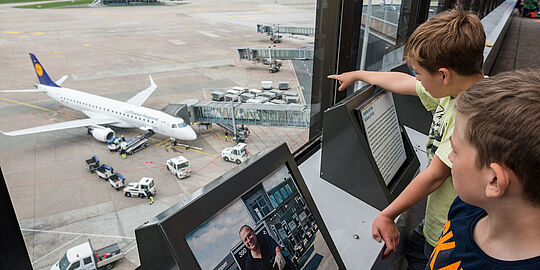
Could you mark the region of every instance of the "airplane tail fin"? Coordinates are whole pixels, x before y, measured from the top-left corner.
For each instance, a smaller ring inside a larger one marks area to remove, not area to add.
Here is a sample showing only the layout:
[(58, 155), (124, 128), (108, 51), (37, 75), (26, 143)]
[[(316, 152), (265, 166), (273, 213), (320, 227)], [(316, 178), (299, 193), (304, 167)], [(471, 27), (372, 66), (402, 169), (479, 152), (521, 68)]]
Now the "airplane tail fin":
[(55, 82), (51, 80), (49, 76), (40, 63), (33, 53), (29, 53), (32, 61), (33, 66), (40, 83), (41, 84), (54, 87), (60, 87)]

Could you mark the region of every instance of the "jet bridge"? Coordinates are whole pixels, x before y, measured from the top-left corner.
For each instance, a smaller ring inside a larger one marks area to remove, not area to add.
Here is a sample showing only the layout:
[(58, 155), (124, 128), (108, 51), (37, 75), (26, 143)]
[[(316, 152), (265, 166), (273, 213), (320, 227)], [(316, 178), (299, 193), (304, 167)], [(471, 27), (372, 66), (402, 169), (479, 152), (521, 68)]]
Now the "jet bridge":
[(269, 25), (257, 24), (257, 32), (262, 33), (266, 33), (274, 43), (280, 43), (282, 37), (280, 34), (303, 35), (306, 36), (315, 36), (315, 27), (303, 27), (291, 26)]
[(298, 127), (305, 128), (309, 127), (310, 115), (310, 109), (307, 105), (289, 104), (261, 104), (249, 103), (227, 102), (219, 102), (201, 101), (190, 106), (193, 122), (204, 122), (239, 125), (256, 125), (269, 126), (292, 127)]
[[(192, 100), (187, 100), (182, 102), (184, 104), (170, 104), (161, 110), (176, 116), (184, 115), (187, 106), (190, 120), (183, 117), (185, 121), (193, 123), (197, 122), (201, 124), (216, 123), (222, 126), (231, 127), (233, 128), (225, 128), (232, 133), (235, 140), (244, 140), (248, 134), (243, 126), (250, 125), (308, 128), (310, 123), (310, 107), (305, 105), (293, 104), (262, 104), (250, 103), (228, 102), (219, 102)], [(236, 126), (241, 125), (241, 127)]]
[(281, 60), (313, 60), (314, 56), (314, 47), (298, 48), (271, 48), (241, 48), (237, 49), (238, 51), (240, 60), (249, 60), (257, 62), (261, 62), (266, 65), (271, 65), (269, 70), (271, 73), (279, 71), (279, 67), (281, 66)]

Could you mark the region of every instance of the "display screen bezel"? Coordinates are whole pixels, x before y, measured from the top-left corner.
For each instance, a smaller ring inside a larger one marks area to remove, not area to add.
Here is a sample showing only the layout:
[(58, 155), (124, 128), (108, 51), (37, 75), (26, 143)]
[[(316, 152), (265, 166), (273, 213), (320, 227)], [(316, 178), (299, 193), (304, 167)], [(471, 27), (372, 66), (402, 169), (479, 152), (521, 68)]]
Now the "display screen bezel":
[(337, 264), (339, 269), (345, 269), (344, 265), (317, 208), (293, 157), (285, 143), (261, 153), (249, 159), (244, 163), (218, 178), (196, 192), (189, 198), (185, 200), (175, 213), (169, 213), (158, 222), (165, 237), (168, 241), (170, 249), (176, 263), (180, 269), (201, 269), (185, 238), (191, 232), (197, 229), (200, 225), (213, 217), (263, 181), (270, 174), (283, 165), (287, 168), (298, 190), (312, 214), (319, 228), (320, 232)]

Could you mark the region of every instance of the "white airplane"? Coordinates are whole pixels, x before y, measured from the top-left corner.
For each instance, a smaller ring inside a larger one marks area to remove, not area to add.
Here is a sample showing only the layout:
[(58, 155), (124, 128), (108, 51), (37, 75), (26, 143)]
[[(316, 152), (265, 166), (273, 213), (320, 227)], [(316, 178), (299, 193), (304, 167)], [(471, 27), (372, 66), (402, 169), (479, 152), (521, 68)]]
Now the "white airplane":
[(84, 113), (88, 118), (40, 126), (8, 132), (0, 131), (3, 135), (15, 136), (80, 127), (86, 127), (95, 139), (106, 142), (116, 135), (112, 129), (101, 125), (108, 125), (125, 128), (137, 128), (168, 136), (172, 139), (187, 140), (196, 140), (196, 135), (193, 129), (181, 118), (170, 115), (161, 111), (148, 108), (141, 106), (157, 87), (151, 76), (149, 76), (151, 84), (148, 88), (140, 92), (125, 102), (115, 100), (59, 86), (67, 79), (67, 75), (55, 82), (52, 81), (33, 53), (29, 53), (39, 81), (37, 89), (15, 90), (4, 90), (0, 92), (42, 92), (63, 105)]

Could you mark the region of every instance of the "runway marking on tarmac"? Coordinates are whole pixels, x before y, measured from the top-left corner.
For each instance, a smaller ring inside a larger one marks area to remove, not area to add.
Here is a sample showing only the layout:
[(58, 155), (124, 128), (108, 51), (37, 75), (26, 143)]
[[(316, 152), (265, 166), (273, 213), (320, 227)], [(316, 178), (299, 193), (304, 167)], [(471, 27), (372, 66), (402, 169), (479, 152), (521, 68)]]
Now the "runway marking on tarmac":
[(5, 31), (1, 33), (6, 34), (20, 34), (24, 32), (9, 31)]
[(6, 98), (0, 97), (0, 100), (2, 100), (18, 104), (43, 110), (55, 113), (59, 113), (59, 112), (45, 108), (33, 105), (27, 103), (21, 102)]
[(237, 18), (249, 18), (252, 16), (247, 16), (233, 15), (228, 15), (227, 17), (232, 19)]
[(77, 115), (67, 113), (65, 112), (61, 112), (34, 105), (18, 101), (6, 98), (0, 97), (0, 100), (2, 100), (18, 104), (34, 108), (50, 112), (66, 116), (67, 117), (75, 119), (79, 119), (81, 117), (75, 116)]
[[(188, 150), (202, 154), (213, 157), (217, 156), (216, 155), (204, 152), (205, 151), (196, 150), (198, 149), (187, 148), (178, 145), (176, 146), (173, 145), (172, 147), (180, 147), (185, 148), (183, 149)], [(152, 140), (161, 142), (156, 145), (156, 146), (164, 148), (165, 147), (167, 146), (163, 145), (168, 142), (168, 138), (167, 140), (161, 140), (153, 138), (149, 138)], [(169, 145), (167, 149), (167, 150), (171, 148)]]
[(123, 50), (117, 49), (108, 48), (95, 45), (86, 43), (87, 44), (83, 44), (83, 46), (93, 48), (100, 49), (112, 52), (121, 53), (134, 56), (145, 58), (158, 61), (162, 61), (177, 64), (185, 65), (186, 64), (180, 62), (168, 59), (152, 56), (141, 54), (139, 54)]
[[(32, 184), (17, 185), (17, 186), (10, 187), (11, 190), (28, 187), (31, 187), (43, 185), (60, 183), (89, 178), (92, 178), (96, 176), (90, 175), (87, 176), (84, 176), (71, 178), (55, 180), (44, 182)], [(166, 165), (159, 165), (155, 166), (149, 167), (144, 167), (128, 170), (124, 172), (132, 172), (136, 171), (152, 169), (159, 168), (164, 166)]]
[(26, 35), (22, 35), (18, 36), (18, 38), (28, 38), (28, 36)]
[(53, 231), (45, 230), (27, 229), (21, 229), (21, 231), (32, 232), (48, 233), (65, 234), (69, 235), (88, 236), (96, 237), (113, 238), (134, 240), (137, 238), (133, 237), (123, 236), (110, 235), (92, 234), (84, 233), (80, 233), (61, 231)]
[(32, 260), (32, 264), (34, 264), (46, 257), (57, 251), (62, 248), (79, 239), (84, 235), (80, 235), (74, 239), (71, 240), (50, 252), (37, 259), (33, 261)]
[[(165, 58), (162, 58), (148, 55), (133, 53), (133, 52), (117, 49), (108, 48), (95, 45), (86, 43), (87, 44), (82, 44), (82, 46), (99, 49), (111, 52), (119, 53), (149, 59), (156, 61), (158, 61), (176, 64), (186, 67), (191, 68), (202, 70), (209, 72), (223, 72), (223, 71), (216, 69), (202, 67), (198, 67), (192, 66), (182, 62)], [(99, 77), (99, 73), (95, 73), (98, 75)]]
[(194, 172), (197, 173), (209, 165), (213, 163), (213, 164), (217, 165), (217, 164), (213, 162), (219, 158), (219, 156), (216, 156), (214, 160), (213, 158), (213, 160), (209, 162), (205, 165), (196, 171)]
[(45, 33), (41, 32), (33, 32), (35, 33), (31, 33), (31, 35), (36, 36), (42, 35)]
[(136, 243), (134, 246), (129, 249), (125, 252), (123, 253), (126, 254), (128, 253), (136, 247), (137, 247)]
[(265, 141), (261, 139), (256, 133), (253, 127), (251, 127), (251, 132), (252, 130), (251, 134), (252, 132), (259, 140), (260, 141), (264, 144), (265, 148), (268, 148), (268, 145), (264, 142)]

